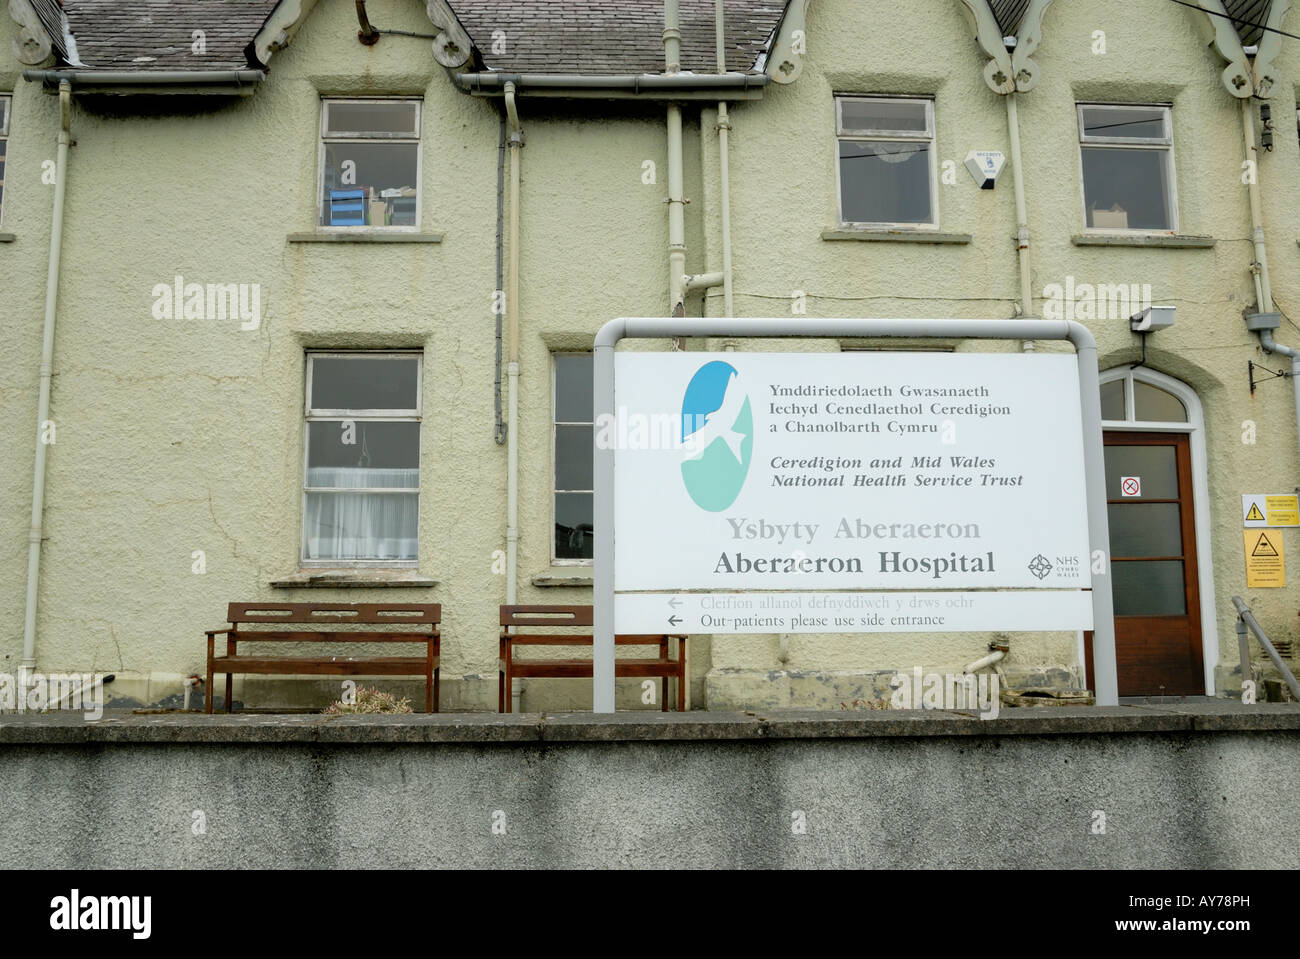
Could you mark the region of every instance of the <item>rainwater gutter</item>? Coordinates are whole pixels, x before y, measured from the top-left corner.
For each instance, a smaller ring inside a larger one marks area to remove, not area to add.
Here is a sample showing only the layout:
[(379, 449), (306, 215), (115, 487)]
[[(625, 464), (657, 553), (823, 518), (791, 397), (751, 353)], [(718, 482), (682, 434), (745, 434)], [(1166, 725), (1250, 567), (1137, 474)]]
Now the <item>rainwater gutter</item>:
[(54, 92), (65, 82), (75, 85), (78, 93), (121, 93), (140, 88), (159, 93), (187, 92), (248, 95), (267, 77), (266, 71), (259, 70), (169, 71), (113, 71), (73, 69), (69, 70), (27, 70), (23, 72), (24, 79), (33, 82), (41, 82), (49, 92)]

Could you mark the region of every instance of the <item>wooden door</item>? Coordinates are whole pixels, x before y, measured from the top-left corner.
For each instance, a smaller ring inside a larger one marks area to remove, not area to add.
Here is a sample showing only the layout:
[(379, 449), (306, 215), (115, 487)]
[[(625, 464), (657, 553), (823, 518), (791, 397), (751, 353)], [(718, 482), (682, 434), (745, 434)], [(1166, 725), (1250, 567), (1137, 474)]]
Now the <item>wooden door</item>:
[[(1115, 432), (1104, 433), (1106, 486), (1111, 550), (1111, 582), (1114, 605), (1119, 696), (1200, 695), (1205, 692), (1189, 435), (1181, 433)], [(1090, 642), (1088, 672), (1092, 676)]]

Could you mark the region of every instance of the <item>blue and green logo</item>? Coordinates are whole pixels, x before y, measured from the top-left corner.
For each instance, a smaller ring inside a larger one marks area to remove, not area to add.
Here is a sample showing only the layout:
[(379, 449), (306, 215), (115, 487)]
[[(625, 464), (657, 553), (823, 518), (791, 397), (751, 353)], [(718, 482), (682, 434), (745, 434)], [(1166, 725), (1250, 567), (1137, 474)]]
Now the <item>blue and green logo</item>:
[(727, 362), (713, 361), (701, 367), (690, 381), (684, 394), (682, 409), (682, 439), (688, 451), (681, 467), (684, 485), (693, 502), (702, 509), (712, 512), (724, 511), (735, 502), (743, 487), (751, 465), (754, 436), (753, 417), (749, 398), (740, 384), (738, 371)]

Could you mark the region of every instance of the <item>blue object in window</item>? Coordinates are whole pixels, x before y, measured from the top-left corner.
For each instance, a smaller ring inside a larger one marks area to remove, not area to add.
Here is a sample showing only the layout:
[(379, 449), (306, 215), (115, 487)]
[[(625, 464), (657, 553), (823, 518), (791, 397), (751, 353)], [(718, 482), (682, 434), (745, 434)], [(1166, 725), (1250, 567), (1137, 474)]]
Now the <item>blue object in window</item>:
[(366, 191), (361, 189), (352, 189), (346, 190), (330, 189), (330, 225), (340, 225), (344, 226), (365, 225), (365, 207)]

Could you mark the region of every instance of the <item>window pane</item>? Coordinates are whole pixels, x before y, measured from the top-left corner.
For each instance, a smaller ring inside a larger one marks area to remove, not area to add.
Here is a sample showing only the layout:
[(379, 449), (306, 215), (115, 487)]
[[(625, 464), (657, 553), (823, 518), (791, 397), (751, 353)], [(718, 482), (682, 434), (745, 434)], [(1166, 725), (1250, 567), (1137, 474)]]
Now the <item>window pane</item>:
[(1106, 446), (1105, 451), (1106, 494), (1108, 499), (1122, 499), (1121, 477), (1140, 477), (1141, 496), (1133, 499), (1175, 499), (1179, 498), (1175, 453), (1174, 446)]
[(1113, 562), (1111, 566), (1114, 612), (1118, 616), (1141, 616), (1186, 615), (1186, 609), (1182, 561), (1135, 561), (1131, 562)]
[(1160, 107), (1119, 108), (1111, 106), (1083, 106), (1082, 111), (1085, 136), (1095, 136), (1140, 139), (1161, 139), (1166, 137), (1164, 122), (1165, 109)]
[(355, 357), (312, 356), (312, 363), (310, 408), (326, 410), (416, 410), (418, 403), (418, 358), (414, 356), (398, 357), (389, 356)]
[(1182, 556), (1182, 541), (1180, 507), (1177, 503), (1146, 503), (1136, 500), (1126, 503), (1110, 504), (1108, 508), (1111, 552), (1114, 557)]
[(307, 486), (352, 489), (363, 488), (419, 488), (419, 422), (383, 422), (358, 420), (353, 421), (316, 421), (308, 423), (308, 457)]
[(927, 103), (888, 99), (873, 99), (867, 100), (841, 99), (841, 125), (844, 132), (860, 131), (877, 132), (892, 131), (924, 134), (928, 132)]
[(930, 161), (930, 143), (921, 141), (901, 142), (840, 140), (841, 214), (843, 222), (886, 223), (932, 223)]
[(593, 490), (593, 426), (556, 426), (555, 431), (555, 478), (557, 490)]
[(591, 493), (557, 493), (555, 499), (555, 558), (560, 559), (591, 559), (594, 555), (593, 511), (593, 498)]
[(556, 354), (555, 359), (555, 422), (593, 422), (593, 363), (591, 354)]
[(6, 161), (5, 162), (7, 141), (0, 138), (0, 208), (2, 208), (3, 202), (4, 184)]
[(304, 558), (308, 560), (379, 560), (412, 561), (417, 560), (418, 494), (307, 493), (304, 521)]
[(1102, 417), (1103, 420), (1123, 420), (1127, 419), (1125, 400), (1125, 381), (1121, 379), (1102, 384), (1100, 389)]
[(1141, 421), (1164, 422), (1187, 422), (1187, 411), (1181, 400), (1164, 390), (1150, 384), (1135, 380), (1134, 388), (1135, 410), (1136, 419)]
[(9, 117), (11, 102), (11, 97), (0, 97), (0, 135), (6, 135), (9, 131)]
[(1091, 227), (1113, 229), (1172, 230), (1172, 216), (1169, 208), (1168, 169), (1168, 151), (1164, 149), (1131, 149), (1087, 146), (1082, 148), (1082, 157), (1087, 225)]
[(341, 134), (350, 134), (363, 136), (399, 133), (418, 136), (417, 124), (418, 104), (413, 101), (395, 101), (380, 103), (333, 101), (326, 104), (325, 135), (330, 136)]
[[(362, 142), (330, 142), (325, 145), (321, 225), (414, 226), (416, 222), (417, 171), (419, 144), (411, 142), (376, 143)], [(355, 181), (343, 183), (345, 163), (350, 171), (355, 164)]]

